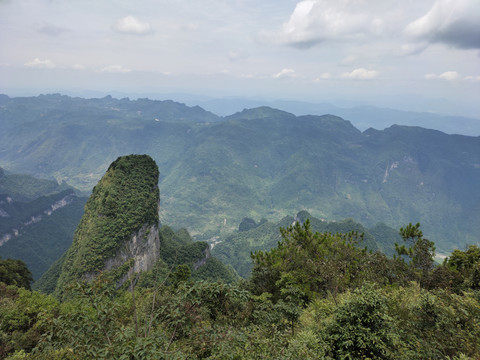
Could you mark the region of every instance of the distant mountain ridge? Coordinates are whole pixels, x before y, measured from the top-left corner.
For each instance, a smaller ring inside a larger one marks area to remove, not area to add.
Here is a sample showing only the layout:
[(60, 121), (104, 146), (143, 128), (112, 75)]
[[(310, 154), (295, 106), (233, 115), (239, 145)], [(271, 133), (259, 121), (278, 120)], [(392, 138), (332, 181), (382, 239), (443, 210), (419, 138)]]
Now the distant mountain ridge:
[(331, 220), (353, 218), (369, 228), (381, 221), (395, 229), (409, 222), (421, 222), (425, 235), (435, 241), (439, 250), (446, 251), (472, 243), (477, 243), (480, 230), (480, 137), (453, 135), (417, 127), (392, 126), (384, 130), (371, 129), (361, 132), (348, 121), (334, 115), (300, 116), (267, 107), (251, 109), (223, 118), (197, 107), (190, 107), (169, 101), (136, 100), (107, 98), (89, 100), (56, 95), (5, 99), (0, 108), (0, 125), (4, 130), (0, 135), (0, 165), (11, 171), (55, 178), (85, 190), (90, 190), (114, 159), (127, 153), (150, 154), (161, 170), (159, 185), (162, 190), (161, 221), (177, 227), (186, 227), (196, 239), (206, 239), (233, 231), (244, 217), (261, 218), (277, 221), (287, 215), (305, 208), (315, 217)]
[(196, 104), (219, 115), (226, 116), (246, 108), (257, 108), (265, 105), (300, 116), (308, 114), (315, 115), (334, 114), (352, 122), (354, 126), (363, 131), (371, 127), (380, 130), (384, 129), (393, 125), (420, 126), (426, 128), (439, 130), (448, 134), (458, 134), (472, 136), (480, 136), (480, 119), (478, 113), (476, 118), (464, 116), (445, 115), (423, 111), (408, 111), (391, 108), (362, 105), (338, 106), (328, 103), (312, 103), (303, 101), (281, 100), (262, 101), (245, 98), (219, 98), (221, 99), (197, 100)]

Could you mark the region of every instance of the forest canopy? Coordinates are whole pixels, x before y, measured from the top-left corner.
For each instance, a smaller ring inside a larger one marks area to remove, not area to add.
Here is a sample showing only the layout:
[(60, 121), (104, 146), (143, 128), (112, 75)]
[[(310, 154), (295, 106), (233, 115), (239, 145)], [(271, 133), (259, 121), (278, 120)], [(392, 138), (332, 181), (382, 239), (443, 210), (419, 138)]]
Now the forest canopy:
[[(282, 238), (277, 247), (252, 254), (254, 269), (250, 279), (229, 283), (219, 280), (203, 280), (193, 277), (190, 268), (170, 262), (161, 269), (154, 269), (145, 279), (117, 289), (105, 278), (99, 277), (91, 283), (80, 282), (68, 289), (71, 295), (68, 301), (60, 302), (50, 295), (34, 292), (12, 285), (0, 284), (0, 357), (14, 359), (256, 359), (319, 359), (447, 359), (475, 359), (480, 355), (480, 249), (472, 244), (465, 251), (457, 250), (440, 265), (433, 264), (434, 244), (423, 237), (419, 226), (410, 224), (402, 228), (403, 244), (397, 244), (398, 254), (393, 259), (379, 252), (372, 252), (358, 246), (361, 234), (312, 233), (308, 220), (280, 230)], [(184, 231), (180, 231), (175, 241), (189, 243)], [(163, 236), (175, 234), (167, 228)]]

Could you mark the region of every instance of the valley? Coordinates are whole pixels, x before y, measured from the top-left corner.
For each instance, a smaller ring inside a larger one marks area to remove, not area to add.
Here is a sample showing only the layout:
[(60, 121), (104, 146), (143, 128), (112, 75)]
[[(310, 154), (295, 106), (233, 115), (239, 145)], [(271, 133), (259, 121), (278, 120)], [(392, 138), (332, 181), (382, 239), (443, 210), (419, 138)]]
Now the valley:
[(9, 171), (64, 182), (88, 193), (114, 159), (125, 154), (149, 154), (158, 164), (160, 171), (159, 184), (162, 194), (160, 221), (177, 228), (186, 227), (195, 239), (202, 240), (225, 236), (236, 230), (244, 216), (259, 220), (263, 217), (274, 222), (303, 210), (318, 218), (330, 221), (352, 218), (370, 228), (381, 222), (396, 229), (409, 222), (420, 222), (430, 238), (435, 240), (438, 250), (447, 253), (468, 243), (477, 243), (480, 224), (480, 137), (451, 135), (418, 127), (394, 125), (384, 130), (368, 129), (362, 132), (347, 121), (333, 115), (313, 116), (298, 116), (268, 107), (260, 107), (221, 117), (200, 108), (169, 101), (116, 99), (109, 97), (98, 99), (84, 99), (58, 95), (43, 95), (29, 98), (2, 98), (0, 117), (0, 165)]

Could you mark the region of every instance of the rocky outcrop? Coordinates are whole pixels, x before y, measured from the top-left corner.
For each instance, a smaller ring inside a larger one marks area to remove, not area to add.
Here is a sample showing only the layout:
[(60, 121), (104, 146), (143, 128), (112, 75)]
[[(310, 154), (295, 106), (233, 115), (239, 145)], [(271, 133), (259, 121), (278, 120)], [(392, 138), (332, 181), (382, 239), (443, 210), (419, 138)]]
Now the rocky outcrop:
[[(117, 286), (120, 286), (133, 274), (145, 271), (152, 269), (159, 258), (160, 254), (160, 241), (158, 231), (158, 227), (155, 225), (144, 225), (141, 229), (133, 234), (129, 240), (125, 242), (124, 246), (118, 250), (116, 254), (105, 262), (102, 272), (109, 271), (120, 267), (126, 263), (132, 261), (130, 268), (127, 273), (123, 274), (117, 282)], [(93, 280), (98, 274), (98, 272), (90, 272), (85, 274), (85, 278), (89, 281)]]
[(120, 285), (128, 279), (127, 275), (151, 269), (159, 258), (160, 244), (158, 232), (159, 191), (158, 186), (159, 172), (155, 161), (147, 155), (129, 155), (120, 157), (111, 164), (106, 173), (94, 188), (91, 195), (86, 204), (83, 216), (76, 230), (71, 247), (67, 250), (57, 283), (55, 294), (59, 296), (64, 296), (64, 292), (72, 282), (84, 280), (92, 280), (100, 274), (107, 276), (111, 280)]
[(207, 245), (203, 252), (204, 256), (200, 259), (196, 261), (193, 265), (194, 270), (196, 270), (202, 266), (206, 264), (207, 260), (211, 257), (210, 247), (207, 243)]

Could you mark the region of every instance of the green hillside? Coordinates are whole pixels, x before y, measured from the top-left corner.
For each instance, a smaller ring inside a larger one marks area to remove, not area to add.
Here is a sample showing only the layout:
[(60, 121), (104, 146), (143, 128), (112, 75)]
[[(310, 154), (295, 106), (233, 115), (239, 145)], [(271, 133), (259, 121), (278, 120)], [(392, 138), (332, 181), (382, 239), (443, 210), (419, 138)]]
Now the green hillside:
[(339, 233), (345, 234), (351, 232), (355, 232), (359, 234), (363, 234), (363, 240), (357, 246), (361, 248), (366, 248), (372, 251), (381, 251), (386, 254), (392, 256), (395, 252), (395, 242), (401, 243), (401, 238), (397, 231), (383, 224), (379, 224), (372, 229), (368, 229), (351, 219), (346, 219), (336, 222), (329, 222), (313, 217), (306, 211), (302, 211), (294, 217), (288, 216), (277, 222), (273, 222), (265, 221), (250, 229), (245, 231), (238, 231), (220, 238), (213, 243), (212, 254), (223, 262), (232, 266), (240, 276), (247, 278), (250, 276), (252, 268), (252, 261), (249, 254), (259, 251), (269, 250), (276, 247), (281, 238), (280, 228), (286, 228), (296, 222), (302, 223), (309, 219), (312, 231), (322, 233), (330, 233), (334, 234)]
[[(390, 258), (379, 252), (372, 253), (356, 246), (360, 239), (354, 234), (334, 234), (313, 232), (307, 220), (282, 230), (279, 244), (267, 251), (257, 251), (251, 256), (254, 263), (252, 275), (248, 280), (230, 283), (223, 281), (202, 281), (191, 275), (191, 268), (205, 252), (204, 243), (191, 241), (186, 231), (163, 227), (160, 231), (164, 245), (188, 263), (169, 268), (173, 253), (161, 259), (151, 271), (144, 273), (127, 287), (118, 287), (102, 275), (90, 282), (78, 282), (71, 288), (69, 297), (61, 299), (28, 289), (28, 271), (22, 262), (0, 260), (0, 357), (10, 359), (37, 360), (64, 359), (286, 359), (478, 359), (480, 352), (480, 248), (472, 245), (465, 251), (456, 250), (439, 266), (434, 265), (434, 244), (424, 238), (419, 226), (410, 224), (401, 231), (406, 255)], [(208, 268), (208, 261), (199, 269)]]
[(35, 178), (29, 175), (13, 174), (7, 174), (0, 168), (0, 256), (4, 258), (20, 259), (25, 262), (32, 273), (34, 280), (38, 279), (62, 253), (71, 245), (73, 233), (81, 218), (86, 198), (79, 197), (73, 189), (65, 184), (60, 185), (55, 181)]
[(0, 167), (0, 194), (6, 195), (16, 201), (20, 201), (24, 202), (33, 200), (43, 196), (51, 195), (67, 189), (73, 188), (65, 183), (59, 184), (55, 181), (46, 179), (41, 179), (31, 176), (23, 174), (10, 174), (5, 172), (5, 170)]
[(0, 111), (0, 124), (4, 130), (0, 135), (0, 166), (15, 172), (26, 172), (38, 176), (51, 176), (88, 191), (94, 186), (114, 159), (127, 153), (148, 153), (157, 163), (162, 173), (158, 183), (162, 191), (161, 222), (177, 228), (186, 227), (195, 239), (204, 240), (234, 232), (244, 217), (276, 221), (303, 208), (316, 217), (330, 221), (352, 218), (370, 228), (380, 221), (395, 229), (409, 222), (421, 222), (426, 235), (436, 241), (438, 250), (445, 253), (468, 243), (477, 243), (480, 230), (480, 138), (446, 134), (436, 131), (414, 127), (396, 126), (380, 131), (370, 129), (362, 133), (347, 121), (333, 115), (315, 116), (297, 116), (267, 107), (246, 110), (228, 117), (220, 118), (197, 107), (190, 107), (169, 101), (136, 100), (107, 98), (89, 100), (56, 95), (6, 99)]
[[(72, 243), (73, 234), (83, 214), (86, 199), (77, 196), (70, 190), (58, 194), (42, 197), (29, 203), (16, 203), (12, 204), (14, 208), (22, 207), (24, 211), (18, 213), (16, 218), (21, 221), (16, 223), (13, 218), (0, 218), (0, 225), (6, 231), (2, 234), (11, 234), (12, 226), (19, 231), (18, 235), (14, 236), (0, 247), (0, 256), (4, 258), (20, 259), (24, 261), (32, 273), (34, 280), (38, 279), (62, 253), (64, 253)], [(33, 216), (41, 216), (38, 221), (29, 225), (23, 225), (25, 219), (31, 219), (31, 215), (26, 215), (32, 211), (31, 205), (36, 205), (40, 202), (49, 207), (40, 207), (39, 212), (33, 213)], [(51, 205), (65, 199), (69, 202), (65, 206), (53, 212), (49, 215), (43, 211), (51, 209)], [(31, 211), (25, 211), (27, 209)]]

